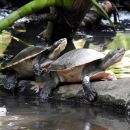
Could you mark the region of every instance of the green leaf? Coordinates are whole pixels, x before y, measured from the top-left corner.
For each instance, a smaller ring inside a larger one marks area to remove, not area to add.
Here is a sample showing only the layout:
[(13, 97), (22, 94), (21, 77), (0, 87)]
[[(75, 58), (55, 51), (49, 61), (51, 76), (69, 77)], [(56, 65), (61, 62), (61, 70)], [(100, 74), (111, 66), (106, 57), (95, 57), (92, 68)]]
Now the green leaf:
[(2, 33), (0, 35), (0, 57), (2, 57), (4, 52), (9, 44), (11, 43), (12, 38), (10, 33), (6, 31), (2, 31)]
[[(124, 47), (126, 51), (127, 50), (130, 50), (130, 34), (118, 33), (117, 33), (115, 37), (114, 36), (114, 40), (106, 47), (109, 49), (113, 49), (119, 47)], [(127, 53), (128, 53), (128, 52), (127, 51)], [(129, 55), (130, 55), (130, 54), (129, 53)]]

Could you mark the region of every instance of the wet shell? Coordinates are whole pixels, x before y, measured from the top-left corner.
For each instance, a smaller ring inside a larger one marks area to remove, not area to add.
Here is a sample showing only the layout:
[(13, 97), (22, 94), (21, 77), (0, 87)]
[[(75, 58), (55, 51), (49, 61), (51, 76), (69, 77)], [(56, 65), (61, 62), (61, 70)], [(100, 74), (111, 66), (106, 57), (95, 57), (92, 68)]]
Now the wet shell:
[(102, 53), (92, 49), (77, 49), (70, 51), (66, 53), (60, 57), (51, 64), (49, 68), (51, 70), (63, 71), (67, 70), (66, 71), (75, 67), (82, 66), (84, 66), (86, 64), (97, 60), (100, 59), (104, 58), (105, 55)]
[(28, 47), (23, 50), (14, 57), (9, 64), (6, 65), (3, 69), (9, 68), (14, 66), (18, 64), (20, 64), (25, 61), (34, 57), (35, 57), (47, 49), (47, 47), (35, 46), (31, 46), (29, 47)]

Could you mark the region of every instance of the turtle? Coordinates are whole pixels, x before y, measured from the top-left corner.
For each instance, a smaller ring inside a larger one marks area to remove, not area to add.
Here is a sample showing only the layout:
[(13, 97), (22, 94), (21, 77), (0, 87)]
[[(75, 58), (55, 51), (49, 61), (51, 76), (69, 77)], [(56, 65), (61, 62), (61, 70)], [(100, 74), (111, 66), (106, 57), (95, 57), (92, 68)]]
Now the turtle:
[[(39, 46), (33, 46), (33, 45), (26, 48), (21, 51), (5, 66), (0, 70), (4, 73), (7, 73), (6, 76), (7, 74), (6, 78), (7, 80), (5, 81), (4, 88), (8, 89), (12, 89), (16, 86), (18, 77), (19, 78), (29, 78), (34, 76), (35, 77), (40, 77), (40, 75), (42, 72), (43, 68), (48, 66), (54, 59), (56, 59), (65, 48), (67, 44), (67, 39), (65, 38), (61, 38), (61, 39), (55, 42), (51, 46), (47, 47)], [(42, 71), (41, 69), (42, 66)]]
[[(39, 94), (41, 98), (46, 99), (51, 95), (52, 91), (60, 82), (65, 83), (63, 82), (69, 83), (73, 83), (82, 82), (82, 84), (85, 95), (86, 100), (91, 102), (95, 101), (95, 100), (98, 96), (97, 97), (97, 93), (95, 90), (91, 85), (91, 81), (94, 80), (100, 80), (104, 78), (107, 79), (112, 80), (114, 76), (113, 75), (113, 74), (106, 72), (106, 69), (112, 65), (120, 61), (122, 58), (125, 52), (125, 49), (122, 47), (118, 48), (117, 48), (111, 51), (107, 54), (106, 55), (101, 52), (96, 51), (96, 50), (84, 48), (80, 49), (75, 49), (68, 52), (64, 54), (55, 60), (47, 67), (47, 71), (44, 73), (44, 77), (46, 77), (46, 79), (44, 79), (43, 84), (42, 86), (39, 86)], [(35, 87), (35, 86), (36, 85), (32, 86)], [(47, 78), (48, 76), (48, 80)]]

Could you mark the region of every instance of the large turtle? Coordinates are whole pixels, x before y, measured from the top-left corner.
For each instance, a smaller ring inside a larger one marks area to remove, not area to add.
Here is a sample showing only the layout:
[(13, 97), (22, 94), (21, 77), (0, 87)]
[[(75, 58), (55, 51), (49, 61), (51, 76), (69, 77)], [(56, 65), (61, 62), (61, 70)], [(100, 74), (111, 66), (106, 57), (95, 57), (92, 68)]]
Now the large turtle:
[(44, 84), (44, 87), (42, 86), (40, 93), (40, 96), (44, 99), (48, 98), (48, 97), (52, 91), (59, 83), (60, 82), (71, 82), (69, 83), (81, 82), (82, 80), (82, 85), (85, 93), (86, 99), (89, 101), (93, 101), (97, 95), (97, 94), (93, 88), (91, 87), (90, 80), (94, 80), (104, 78), (112, 79), (113, 75), (109, 74), (110, 73), (105, 73), (105, 70), (110, 66), (120, 61), (122, 58), (125, 52), (125, 49), (123, 48), (117, 48), (105, 55), (102, 53), (92, 49), (76, 49), (68, 52), (63, 55), (50, 64), (47, 70), (49, 71), (43, 76), (47, 78), (48, 75), (49, 79), (49, 83), (48, 80), (44, 80), (43, 84)]
[(7, 89), (11, 89), (15, 87), (17, 82), (17, 78), (20, 77), (28, 78), (34, 76), (34, 75), (40, 77), (41, 71), (41, 67), (43, 68), (48, 66), (54, 59), (56, 59), (65, 48), (67, 43), (67, 39), (65, 38), (63, 38), (55, 42), (52, 46), (48, 47), (38, 46), (30, 46), (24, 49), (15, 56), (11, 61), (11, 62), (1, 69), (3, 72), (7, 72), (7, 79), (4, 86)]

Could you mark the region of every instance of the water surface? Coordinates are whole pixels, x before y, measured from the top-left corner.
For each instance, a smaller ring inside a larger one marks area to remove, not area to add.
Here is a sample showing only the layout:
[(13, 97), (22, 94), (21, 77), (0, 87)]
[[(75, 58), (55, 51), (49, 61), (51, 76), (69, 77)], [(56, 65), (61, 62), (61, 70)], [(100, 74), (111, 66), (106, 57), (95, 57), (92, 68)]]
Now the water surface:
[(106, 108), (104, 107), (98, 106), (96, 107), (87, 105), (79, 104), (69, 103), (49, 102), (42, 102), (37, 99), (33, 98), (18, 97), (14, 97), (10, 96), (11, 97), (0, 97), (0, 106), (5, 106), (7, 109), (7, 115), (5, 116), (1, 116), (0, 119), (0, 130), (130, 130), (130, 126), (126, 116), (123, 114), (115, 112), (111, 109)]

